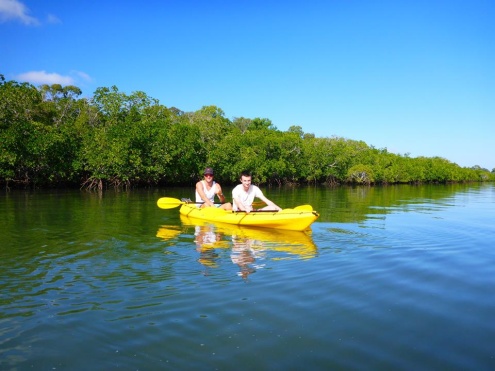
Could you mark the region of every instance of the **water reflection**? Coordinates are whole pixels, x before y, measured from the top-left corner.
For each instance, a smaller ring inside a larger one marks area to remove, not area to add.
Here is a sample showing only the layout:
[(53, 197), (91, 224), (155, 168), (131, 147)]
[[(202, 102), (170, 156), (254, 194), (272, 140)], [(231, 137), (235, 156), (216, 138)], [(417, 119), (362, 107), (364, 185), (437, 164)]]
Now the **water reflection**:
[(222, 259), (228, 254), (231, 263), (238, 267), (237, 275), (245, 279), (253, 273), (265, 267), (267, 261), (278, 261), (291, 259), (302, 260), (313, 258), (317, 256), (317, 248), (313, 241), (310, 230), (305, 232), (246, 227), (234, 225), (209, 222), (197, 219), (181, 216), (182, 230), (178, 230), (177, 226), (163, 226), (158, 230), (156, 235), (163, 240), (171, 243), (181, 235), (194, 235), (194, 244), (199, 255), (198, 260), (205, 268), (205, 274), (208, 274), (208, 270), (218, 268)]
[(162, 225), (157, 232), (156, 236), (160, 238), (165, 241), (173, 240), (173, 239), (181, 234), (182, 230), (176, 225)]
[(207, 268), (217, 268), (218, 266), (217, 259), (218, 261), (219, 256), (215, 249), (222, 248), (228, 248), (229, 246), (227, 241), (225, 241), (223, 233), (216, 231), (214, 227), (206, 224), (207, 225), (198, 225), (194, 226), (194, 232), (196, 248), (199, 254), (198, 262)]

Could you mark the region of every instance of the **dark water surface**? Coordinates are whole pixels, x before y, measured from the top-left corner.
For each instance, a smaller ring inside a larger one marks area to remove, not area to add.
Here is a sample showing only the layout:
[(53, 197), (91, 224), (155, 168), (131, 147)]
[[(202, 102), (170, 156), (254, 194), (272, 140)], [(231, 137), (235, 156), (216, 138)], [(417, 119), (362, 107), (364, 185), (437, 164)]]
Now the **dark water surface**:
[(401, 186), (396, 187), (264, 189), (267, 196), (283, 207), (309, 203), (322, 214), (308, 233), (217, 226), (205, 222), (200, 225), (179, 217), (178, 209), (162, 210), (155, 205), (158, 197), (192, 197), (192, 189), (135, 190), (130, 192), (106, 192), (102, 195), (77, 191), (11, 192), (0, 195), (0, 370), (154, 370), (163, 369), (186, 370), (294, 370), (363, 369), (412, 370), (495, 370), (495, 186), (491, 185)]

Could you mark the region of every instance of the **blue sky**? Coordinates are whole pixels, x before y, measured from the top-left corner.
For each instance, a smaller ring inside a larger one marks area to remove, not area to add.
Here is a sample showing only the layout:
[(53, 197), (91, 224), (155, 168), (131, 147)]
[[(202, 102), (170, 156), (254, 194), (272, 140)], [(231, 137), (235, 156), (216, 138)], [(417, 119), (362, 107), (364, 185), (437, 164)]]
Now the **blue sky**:
[(362, 141), (377, 148), (387, 148), (390, 152), (428, 157), (439, 156), (466, 167), (478, 165), (491, 170), (495, 167), (495, 5), (492, 0), (406, 1), (397, 0), (363, 1), (357, 0), (209, 1), (134, 1), (0, 0), (0, 71), (8, 80), (27, 81), (37, 85), (47, 83), (73, 84), (81, 88), (84, 96), (90, 97), (97, 87), (117, 86), (124, 93), (143, 91), (167, 107), (175, 107), (187, 112), (212, 104), (222, 109), (226, 117), (267, 118), (281, 131), (293, 125), (301, 126), (304, 132), (321, 137), (337, 136)]

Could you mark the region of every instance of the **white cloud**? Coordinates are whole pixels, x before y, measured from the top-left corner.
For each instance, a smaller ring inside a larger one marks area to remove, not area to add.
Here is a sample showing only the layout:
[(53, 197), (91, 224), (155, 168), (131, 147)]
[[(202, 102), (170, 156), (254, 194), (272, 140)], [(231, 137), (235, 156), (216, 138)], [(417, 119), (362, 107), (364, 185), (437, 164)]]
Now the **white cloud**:
[(47, 18), (47, 22), (51, 24), (61, 24), (62, 22), (58, 17), (52, 14), (48, 14)]
[(24, 4), (17, 0), (0, 0), (0, 22), (5, 22), (11, 20), (18, 20), (24, 24), (29, 25), (39, 25), (39, 20), (29, 15), (28, 16), (29, 10)]
[(75, 71), (71, 71), (71, 74), (75, 74), (76, 75), (80, 78), (86, 82), (92, 82), (93, 80), (89, 75), (81, 71), (77, 71), (73, 70)]
[(43, 70), (39, 71), (31, 71), (20, 74), (15, 77), (18, 81), (24, 82), (28, 82), (37, 85), (46, 84), (50, 85), (55, 84), (59, 84), (65, 86), (70, 85), (74, 85), (78, 86), (93, 82), (93, 78), (85, 72), (74, 70), (70, 71), (70, 74), (65, 76), (57, 73), (48, 73)]
[(46, 84), (50, 85), (54, 84), (67, 85), (74, 85), (75, 82), (73, 78), (69, 76), (63, 76), (59, 74), (55, 73), (48, 73), (45, 71), (32, 71), (20, 74), (16, 77), (18, 81), (22, 81), (29, 82), (35, 84)]

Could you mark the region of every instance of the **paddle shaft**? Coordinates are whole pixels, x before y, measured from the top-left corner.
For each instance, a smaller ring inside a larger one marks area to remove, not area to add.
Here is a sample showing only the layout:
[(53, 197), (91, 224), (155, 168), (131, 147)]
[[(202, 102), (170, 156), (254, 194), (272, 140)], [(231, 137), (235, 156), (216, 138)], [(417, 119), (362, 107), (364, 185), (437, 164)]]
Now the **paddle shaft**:
[[(168, 197), (161, 197), (157, 202), (158, 207), (159, 207), (163, 209), (169, 209), (177, 207), (186, 204), (197, 204), (201, 205), (205, 203), (203, 202), (183, 201), (180, 200), (176, 198)], [(222, 204), (216, 203), (214, 204), (216, 205), (220, 205)]]
[[(176, 198), (166, 197), (161, 197), (157, 202), (158, 207), (159, 207), (163, 209), (169, 209), (173, 208), (189, 203), (194, 203), (190, 202), (182, 201)], [(196, 204), (203, 204), (201, 203), (203, 202), (199, 203), (194, 202), (195, 205)]]

